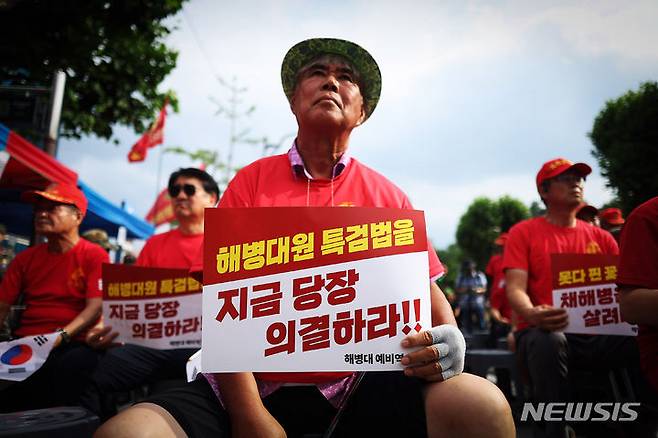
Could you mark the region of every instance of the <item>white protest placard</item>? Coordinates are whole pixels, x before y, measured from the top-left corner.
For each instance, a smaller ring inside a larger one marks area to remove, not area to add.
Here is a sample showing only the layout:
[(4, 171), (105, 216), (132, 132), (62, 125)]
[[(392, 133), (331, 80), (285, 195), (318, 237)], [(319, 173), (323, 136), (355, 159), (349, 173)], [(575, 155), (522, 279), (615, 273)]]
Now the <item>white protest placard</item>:
[(614, 255), (594, 254), (553, 254), (551, 258), (553, 278), (553, 305), (567, 310), (569, 323), (564, 332), (569, 333), (600, 335), (616, 335), (633, 336), (637, 335), (637, 326), (624, 321), (620, 312), (618, 292), (616, 284), (618, 256)]
[(0, 342), (0, 380), (23, 381), (40, 368), (47, 359), (59, 334), (60, 333), (51, 333), (47, 334), (30, 336), (6, 342)]
[(255, 209), (240, 208), (208, 210), (206, 216), (204, 251), (203, 342), (202, 368), (204, 372), (234, 372), (238, 371), (277, 372), (378, 370), (402, 370), (400, 360), (407, 351), (399, 345), (404, 336), (431, 328), (427, 243), (423, 215), (421, 211), (368, 208), (285, 208)]
[(201, 284), (187, 275), (189, 271), (182, 269), (147, 268), (134, 266), (103, 264), (103, 324), (112, 326), (112, 330), (120, 333), (115, 342), (129, 343), (157, 349), (190, 348), (199, 348), (201, 344)]

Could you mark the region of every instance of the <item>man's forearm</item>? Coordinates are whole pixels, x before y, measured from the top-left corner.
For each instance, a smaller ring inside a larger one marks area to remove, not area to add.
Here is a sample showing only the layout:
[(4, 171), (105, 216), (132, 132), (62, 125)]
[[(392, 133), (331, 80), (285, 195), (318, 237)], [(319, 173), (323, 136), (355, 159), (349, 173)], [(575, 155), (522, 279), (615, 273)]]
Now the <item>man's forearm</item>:
[(534, 306), (527, 292), (528, 278), (528, 272), (521, 269), (507, 269), (505, 273), (506, 291), (506, 295), (511, 307), (518, 315), (523, 317), (527, 312), (529, 310), (533, 308)]
[(432, 325), (435, 326), (443, 324), (448, 324), (457, 325), (452, 308), (440, 288), (434, 282), (430, 282), (431, 314), (432, 312)]
[(518, 315), (522, 316), (530, 309), (534, 307), (528, 295), (523, 289), (517, 288), (507, 287), (506, 293), (509, 303), (512, 308)]
[(638, 288), (634, 289), (628, 288), (622, 288), (620, 291), (620, 309), (623, 317), (626, 321), (637, 324), (645, 324), (654, 326), (658, 326), (658, 289), (652, 289)]
[(102, 298), (92, 298), (87, 300), (87, 303), (84, 309), (71, 321), (63, 328), (70, 336), (74, 336), (92, 324), (96, 322), (102, 311)]

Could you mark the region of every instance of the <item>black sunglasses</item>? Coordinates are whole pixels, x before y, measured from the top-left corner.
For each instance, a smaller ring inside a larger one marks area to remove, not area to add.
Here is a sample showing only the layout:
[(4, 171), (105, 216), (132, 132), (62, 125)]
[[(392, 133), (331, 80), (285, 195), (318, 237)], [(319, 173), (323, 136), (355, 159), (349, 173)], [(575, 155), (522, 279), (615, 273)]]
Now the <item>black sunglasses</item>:
[(196, 186), (189, 184), (179, 184), (168, 187), (168, 192), (171, 198), (176, 198), (180, 194), (181, 190), (189, 197), (193, 197), (196, 192)]

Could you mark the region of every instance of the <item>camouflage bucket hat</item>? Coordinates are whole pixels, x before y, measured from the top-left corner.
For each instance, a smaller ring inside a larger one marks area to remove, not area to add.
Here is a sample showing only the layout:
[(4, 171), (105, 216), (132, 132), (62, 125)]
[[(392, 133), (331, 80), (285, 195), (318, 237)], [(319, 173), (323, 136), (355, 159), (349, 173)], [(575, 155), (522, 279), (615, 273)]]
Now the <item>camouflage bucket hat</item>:
[(296, 84), (297, 74), (301, 68), (318, 57), (325, 55), (338, 55), (349, 61), (358, 72), (361, 84), (361, 91), (364, 101), (366, 120), (372, 114), (378, 102), (381, 91), (381, 74), (377, 63), (368, 52), (357, 44), (345, 40), (328, 38), (314, 38), (297, 43), (287, 53), (284, 58), (281, 69), (281, 78), (284, 91), (289, 101), (293, 96)]

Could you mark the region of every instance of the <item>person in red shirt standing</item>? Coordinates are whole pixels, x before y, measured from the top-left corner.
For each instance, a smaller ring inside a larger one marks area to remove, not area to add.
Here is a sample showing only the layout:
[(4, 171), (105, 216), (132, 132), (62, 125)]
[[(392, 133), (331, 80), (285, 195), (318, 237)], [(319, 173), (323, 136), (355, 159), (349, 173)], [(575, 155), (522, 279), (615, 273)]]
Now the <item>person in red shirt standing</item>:
[(509, 331), (512, 318), (512, 311), (506, 296), (505, 279), (505, 274), (502, 267), (504, 246), (507, 240), (507, 233), (501, 233), (494, 241), (495, 246), (494, 253), (491, 257), (485, 270), (486, 275), (490, 278), (490, 287), (489, 298), (492, 317), (494, 321), (491, 330), (496, 337), (505, 337)]
[[(217, 204), (219, 189), (213, 177), (202, 170), (194, 168), (183, 168), (171, 174), (168, 185), (169, 194), (172, 200), (174, 214), (179, 224), (177, 228), (154, 236), (149, 239), (137, 258), (136, 266), (167, 268), (190, 269), (196, 255), (201, 251), (203, 243), (204, 210)], [(141, 385), (164, 379), (185, 379), (187, 359), (198, 349), (194, 348), (182, 348), (161, 350), (130, 344), (109, 349), (92, 375), (91, 383), (81, 398), (81, 403), (104, 420), (116, 414), (116, 405), (104, 403), (104, 394), (116, 392), (129, 391)], [(108, 348), (117, 335), (109, 326), (102, 328), (95, 328), (88, 333), (87, 342), (96, 348)]]
[[(554, 307), (552, 303), (551, 254), (565, 253), (580, 254), (618, 254), (617, 244), (610, 233), (576, 218), (576, 212), (583, 199), (584, 183), (592, 169), (586, 164), (572, 162), (563, 158), (557, 158), (545, 163), (537, 174), (536, 181), (537, 190), (546, 207), (546, 216), (528, 219), (510, 228), (503, 259), (507, 297), (513, 310), (518, 317), (515, 335), (517, 354), (528, 372), (534, 399), (538, 402), (569, 402), (568, 372), (570, 367), (579, 361), (585, 367), (594, 368), (599, 364), (611, 367), (618, 362), (625, 364), (637, 355), (634, 339), (621, 336), (588, 336), (565, 334), (560, 331), (569, 324), (566, 309)], [(543, 425), (546, 436), (565, 437), (564, 424), (559, 422), (548, 422)]]
[(644, 374), (651, 384), (654, 392), (658, 394), (658, 196), (635, 208), (628, 217), (621, 236), (621, 249), (619, 271), (617, 282), (620, 289), (620, 309), (624, 319), (629, 322), (639, 324), (639, 331), (637, 339), (639, 347), (641, 364)]
[(40, 408), (64, 404), (75, 404), (89, 374), (97, 363), (98, 354), (84, 343), (87, 328), (95, 323), (100, 315), (102, 303), (102, 292), (100, 288), (101, 265), (109, 260), (107, 253), (99, 246), (80, 238), (79, 227), (87, 209), (87, 201), (84, 195), (77, 187), (52, 183), (45, 191), (33, 191), (24, 193), (21, 199), (34, 204), (34, 225), (36, 233), (47, 238), (47, 242), (29, 248), (17, 255), (10, 265), (0, 287), (0, 325), (4, 322), (12, 305), (21, 299), (25, 307), (14, 335), (18, 337), (59, 332), (55, 345), (44, 365), (26, 380), (15, 384), (0, 393), (0, 411), (6, 412)]
[[(376, 106), (381, 88), (381, 75), (374, 59), (360, 46), (345, 40), (317, 38), (297, 43), (285, 56), (281, 71), (283, 85), (299, 127), (296, 140), (288, 153), (259, 160), (241, 170), (230, 183), (218, 207), (315, 206), (350, 206), (412, 208), (402, 191), (385, 178), (346, 153), (352, 130), (366, 121)], [(450, 306), (432, 278), (428, 278), (434, 328), (406, 338), (401, 345), (424, 347), (403, 357), (404, 372), (367, 373), (353, 395), (338, 425), (337, 435), (364, 436), (473, 436), (510, 437), (515, 434), (509, 406), (498, 389), (488, 381), (468, 374), (462, 374), (465, 342), (456, 325)], [(301, 434), (298, 423), (321, 428), (336, 412), (331, 402), (335, 395), (354, 382), (352, 374), (337, 376), (333, 373), (288, 374), (276, 373), (217, 373), (191, 383), (187, 388), (152, 398), (123, 412), (106, 423), (97, 433), (98, 437), (125, 436), (207, 436), (278, 437)], [(428, 249), (430, 277), (440, 276), (444, 271), (431, 245)], [(311, 386), (292, 386), (283, 384), (300, 382), (305, 377), (313, 378)], [(221, 403), (216, 393), (221, 391)]]

